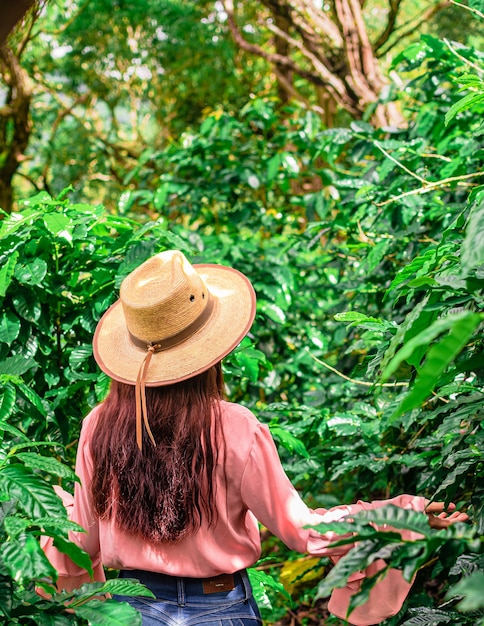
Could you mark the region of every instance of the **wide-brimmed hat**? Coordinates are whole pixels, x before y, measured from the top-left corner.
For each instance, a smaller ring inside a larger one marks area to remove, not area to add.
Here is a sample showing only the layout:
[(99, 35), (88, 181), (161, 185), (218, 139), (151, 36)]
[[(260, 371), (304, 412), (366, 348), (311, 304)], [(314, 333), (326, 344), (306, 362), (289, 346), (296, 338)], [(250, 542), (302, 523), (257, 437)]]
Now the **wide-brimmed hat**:
[(119, 300), (108, 309), (98, 323), (93, 340), (94, 356), (100, 368), (110, 377), (121, 382), (136, 385), (136, 423), (138, 444), (141, 449), (141, 419), (143, 419), (149, 435), (154, 444), (146, 413), (145, 386), (161, 386), (183, 381), (209, 369), (235, 348), (250, 329), (255, 316), (255, 292), (249, 280), (239, 271), (229, 267), (212, 264), (197, 264), (192, 266), (180, 251), (170, 249), (147, 260), (124, 279), (121, 286)]
[(109, 308), (98, 323), (93, 340), (94, 356), (99, 366), (108, 376), (124, 383), (135, 384), (140, 367), (150, 347), (154, 346), (154, 352), (146, 378), (146, 386), (168, 385), (191, 377), (208, 369), (233, 350), (250, 329), (255, 315), (255, 292), (249, 280), (239, 271), (229, 267), (212, 264), (191, 265), (181, 251), (172, 250), (161, 253), (147, 260), (125, 278), (121, 286), (119, 300)]

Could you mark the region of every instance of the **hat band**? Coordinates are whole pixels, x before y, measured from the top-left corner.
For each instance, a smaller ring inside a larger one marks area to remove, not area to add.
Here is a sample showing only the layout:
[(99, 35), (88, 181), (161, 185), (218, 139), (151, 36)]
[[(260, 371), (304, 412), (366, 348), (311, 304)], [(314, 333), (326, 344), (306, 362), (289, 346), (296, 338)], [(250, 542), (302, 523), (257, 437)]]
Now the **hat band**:
[(196, 319), (189, 325), (177, 333), (159, 340), (151, 341), (142, 340), (134, 335), (128, 330), (128, 332), (131, 342), (138, 347), (144, 349), (154, 348), (154, 352), (160, 352), (171, 348), (185, 341), (202, 328), (211, 316), (214, 308), (214, 298), (208, 293), (207, 303), (204, 309)]

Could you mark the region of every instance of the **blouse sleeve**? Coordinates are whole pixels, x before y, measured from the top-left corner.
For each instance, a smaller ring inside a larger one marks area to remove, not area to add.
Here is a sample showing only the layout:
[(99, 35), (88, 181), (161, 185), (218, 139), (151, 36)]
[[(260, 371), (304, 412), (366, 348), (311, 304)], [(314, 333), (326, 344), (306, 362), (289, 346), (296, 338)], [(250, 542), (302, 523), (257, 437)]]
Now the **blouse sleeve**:
[(75, 543), (90, 555), (94, 571), (94, 576), (92, 580), (87, 572), (75, 564), (63, 553), (59, 551), (54, 547), (52, 538), (45, 537), (41, 538), (41, 545), (47, 557), (59, 573), (57, 588), (71, 590), (78, 587), (85, 582), (105, 580), (101, 560), (98, 519), (93, 513), (89, 497), (93, 466), (89, 445), (90, 433), (93, 426), (93, 412), (83, 421), (76, 459), (76, 473), (80, 480), (80, 484), (76, 482), (74, 497), (63, 489), (55, 487), (56, 492), (62, 499), (67, 510), (69, 519), (75, 522), (85, 529), (85, 533), (69, 531), (69, 539)]
[[(333, 532), (321, 533), (304, 527), (310, 525), (317, 525), (340, 520), (349, 514), (364, 510), (379, 508), (388, 504), (418, 511), (424, 511), (425, 498), (405, 495), (390, 499), (368, 503), (360, 501), (356, 504), (336, 507), (327, 510), (322, 508), (312, 510), (304, 503), (284, 472), (273, 439), (267, 426), (260, 424), (256, 432), (241, 484), (242, 499), (247, 507), (261, 523), (293, 550), (319, 556), (328, 556), (335, 562), (352, 548), (352, 544), (333, 548), (331, 544), (342, 538)], [(351, 614), (349, 623), (358, 626), (377, 624), (398, 612), (410, 590), (411, 584), (407, 583), (398, 570), (390, 570), (386, 577), (372, 589), (368, 602), (354, 610)], [(351, 576), (345, 589), (334, 589), (329, 605), (329, 610), (342, 619), (346, 619), (347, 610), (352, 596), (358, 592), (362, 579), (384, 568), (384, 562), (380, 560), (363, 572), (359, 572)], [(405, 540), (414, 540), (418, 535), (410, 531), (401, 531)]]

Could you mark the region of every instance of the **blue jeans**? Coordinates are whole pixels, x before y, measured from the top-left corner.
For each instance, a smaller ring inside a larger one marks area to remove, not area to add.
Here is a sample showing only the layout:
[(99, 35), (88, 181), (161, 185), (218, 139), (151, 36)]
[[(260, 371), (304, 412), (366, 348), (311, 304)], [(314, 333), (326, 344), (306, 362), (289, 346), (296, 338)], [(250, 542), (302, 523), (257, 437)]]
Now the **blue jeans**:
[(181, 578), (139, 570), (122, 570), (118, 576), (137, 579), (154, 593), (156, 599), (139, 597), (113, 596), (118, 600), (127, 602), (141, 613), (143, 626), (260, 626), (262, 622), (258, 608), (252, 594), (252, 590), (246, 571), (243, 570), (234, 574), (235, 589), (214, 592), (214, 587), (207, 588), (203, 579)]

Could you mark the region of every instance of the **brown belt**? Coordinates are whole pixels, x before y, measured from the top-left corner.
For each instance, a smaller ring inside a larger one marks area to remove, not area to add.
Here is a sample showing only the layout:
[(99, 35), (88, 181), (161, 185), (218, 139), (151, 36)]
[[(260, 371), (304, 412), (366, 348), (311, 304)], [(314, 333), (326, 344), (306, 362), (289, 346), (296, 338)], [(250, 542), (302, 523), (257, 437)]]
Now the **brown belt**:
[(221, 592), (226, 592), (234, 589), (235, 587), (234, 574), (221, 574), (221, 575), (205, 579), (202, 579), (203, 586), (203, 590), (205, 594), (209, 594)]

